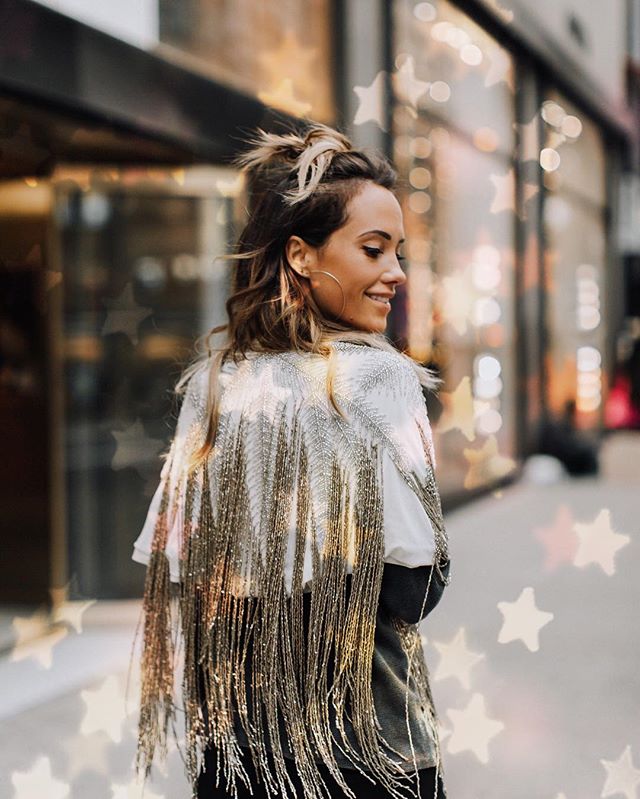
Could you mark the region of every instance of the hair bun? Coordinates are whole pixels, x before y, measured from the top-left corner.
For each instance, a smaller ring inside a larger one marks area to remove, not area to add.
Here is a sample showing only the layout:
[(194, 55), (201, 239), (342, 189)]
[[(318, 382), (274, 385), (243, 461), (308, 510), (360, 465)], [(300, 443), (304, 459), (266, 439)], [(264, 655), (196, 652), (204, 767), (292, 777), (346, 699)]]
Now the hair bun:
[[(288, 204), (293, 205), (306, 199), (316, 188), (337, 153), (352, 151), (353, 147), (349, 139), (342, 133), (322, 123), (314, 122), (301, 134), (295, 132), (282, 134), (267, 132), (258, 127), (258, 135), (246, 141), (252, 148), (233, 159), (233, 164), (243, 170), (257, 170), (288, 161), (293, 171), (297, 172), (297, 189), (283, 193), (283, 197)], [(307, 176), (310, 171), (311, 174), (307, 182)]]

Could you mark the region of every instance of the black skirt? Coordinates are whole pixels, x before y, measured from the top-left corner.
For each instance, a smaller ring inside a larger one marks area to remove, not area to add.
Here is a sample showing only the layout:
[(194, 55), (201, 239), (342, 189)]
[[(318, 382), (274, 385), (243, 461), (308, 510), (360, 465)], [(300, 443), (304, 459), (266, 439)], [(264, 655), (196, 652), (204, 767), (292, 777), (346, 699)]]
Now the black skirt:
[[(225, 789), (225, 778), (221, 767), (218, 787), (216, 787), (216, 751), (210, 748), (205, 751), (205, 762), (206, 770), (202, 770), (199, 776), (197, 786), (197, 799), (215, 799), (234, 795)], [(389, 799), (393, 796), (382, 786), (376, 785), (365, 777), (357, 769), (340, 769), (345, 781), (353, 791), (356, 797), (364, 799)], [(268, 795), (265, 789), (264, 783), (258, 781), (249, 749), (242, 749), (245, 753), (243, 764), (250, 779), (252, 790), (251, 792), (240, 779), (236, 779), (237, 793), (238, 799), (267, 799)], [(439, 773), (436, 793), (436, 767), (417, 770), (421, 799), (446, 799), (446, 792)], [(319, 764), (319, 769), (330, 791), (330, 795), (336, 799), (343, 799), (347, 796), (324, 765)], [(304, 799), (304, 790), (293, 760), (285, 758), (288, 774), (295, 788), (295, 794), (298, 799)], [(415, 774), (410, 773), (406, 782), (407, 792), (417, 793)]]
[[(381, 599), (389, 605), (385, 610), (414, 624), (426, 616), (438, 603), (444, 586), (438, 579), (433, 581), (433, 589), (421, 616), (419, 610), (422, 606), (431, 566), (418, 567), (414, 569), (385, 563)], [(206, 771), (202, 770), (198, 778), (197, 799), (234, 796), (225, 789), (225, 778), (221, 768), (218, 788), (216, 784), (216, 752), (211, 746), (205, 752)], [(357, 769), (343, 768), (341, 772), (346, 782), (357, 796), (366, 799), (388, 799), (392, 796), (384, 786), (378, 786), (363, 776)], [(236, 778), (238, 799), (260, 799), (268, 796), (263, 783), (258, 781), (249, 748), (241, 747), (244, 753), (243, 764), (250, 778), (253, 792), (249, 791), (242, 781)], [(446, 799), (446, 793), (440, 774), (438, 774), (436, 792), (436, 767), (417, 770), (421, 799)], [(319, 769), (333, 797), (341, 799), (347, 796), (324, 765), (320, 762)], [(288, 772), (296, 790), (296, 797), (304, 799), (303, 787), (293, 760), (285, 757)], [(308, 627), (310, 610), (309, 595), (304, 594), (304, 620), (305, 632)], [(416, 793), (415, 772), (410, 772), (405, 785), (411, 792)], [(198, 666), (198, 681), (200, 696), (204, 697), (204, 687), (202, 667)], [(333, 677), (333, 662), (331, 658), (327, 664), (329, 685)], [(246, 674), (251, 674), (251, 650), (247, 654)], [(252, 687), (248, 684), (246, 689), (249, 696)], [(202, 702), (203, 713), (206, 718), (206, 708)], [(350, 591), (350, 579), (346, 589)], [(196, 612), (200, 612), (199, 601)], [(243, 619), (251, 614), (245, 613)], [(250, 603), (256, 600), (246, 599)], [(195, 645), (199, 650), (199, 641)]]

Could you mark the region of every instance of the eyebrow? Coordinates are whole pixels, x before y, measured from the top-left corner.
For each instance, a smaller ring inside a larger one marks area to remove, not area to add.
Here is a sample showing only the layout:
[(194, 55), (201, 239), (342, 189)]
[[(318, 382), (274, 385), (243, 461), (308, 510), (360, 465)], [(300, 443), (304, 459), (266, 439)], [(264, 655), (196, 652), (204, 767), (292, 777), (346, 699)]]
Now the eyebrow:
[[(367, 231), (359, 235), (358, 238), (363, 237), (372, 233), (381, 235), (381, 236), (390, 241), (392, 237), (390, 234), (385, 231), (376, 229), (374, 230)], [(403, 238), (399, 240), (399, 244), (404, 242), (406, 240)]]

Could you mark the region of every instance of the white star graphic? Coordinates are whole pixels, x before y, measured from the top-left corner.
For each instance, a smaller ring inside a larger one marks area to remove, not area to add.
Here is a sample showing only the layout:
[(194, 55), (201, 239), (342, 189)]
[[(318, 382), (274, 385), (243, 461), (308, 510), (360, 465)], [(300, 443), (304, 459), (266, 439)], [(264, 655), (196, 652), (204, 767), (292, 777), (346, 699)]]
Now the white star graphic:
[(479, 693), (474, 693), (465, 709), (461, 710), (451, 709), (446, 711), (453, 724), (453, 730), (451, 735), (448, 739), (448, 751), (452, 754), (464, 751), (472, 751), (479, 761), (486, 764), (489, 759), (488, 747), (489, 741), (504, 729), (504, 723), (487, 717), (484, 697)]
[(525, 587), (515, 602), (500, 602), (496, 605), (505, 618), (498, 637), (498, 643), (506, 643), (516, 640), (521, 640), (530, 651), (536, 651), (540, 648), (538, 638), (540, 629), (550, 622), (554, 617), (553, 613), (542, 611), (535, 606), (534, 588), (530, 587)]
[(459, 270), (455, 273), (441, 279), (439, 293), (444, 320), (452, 326), (460, 336), (466, 333), (476, 298), (472, 285), (468, 270)]
[(491, 434), (480, 448), (474, 449), (467, 448), (463, 449), (463, 454), (470, 466), (463, 482), (464, 487), (470, 490), (501, 478), (512, 472), (516, 465), (514, 460), (498, 453), (496, 436)]
[(467, 647), (464, 628), (462, 626), (449, 643), (439, 643), (434, 641), (434, 646), (442, 656), (434, 675), (434, 680), (442, 680), (450, 676), (457, 678), (463, 687), (469, 691), (470, 685), (470, 671), (477, 662), (484, 658), (484, 654), (471, 652)]
[(515, 211), (515, 173), (512, 167), (506, 175), (491, 174), (490, 179), (494, 186), (495, 190), (495, 194), (490, 209), (490, 213), (498, 213), (504, 210), (511, 211)]
[(93, 736), (74, 735), (65, 737), (61, 744), (67, 758), (65, 773), (66, 778), (73, 782), (76, 777), (84, 771), (92, 771), (98, 774), (109, 774), (111, 756), (115, 753), (116, 749), (112, 741), (105, 737), (98, 738)]
[(81, 726), (81, 734), (89, 735), (95, 732), (104, 732), (116, 743), (120, 743), (122, 739), (122, 725), (126, 718), (126, 712), (124, 695), (118, 679), (114, 674), (104, 680), (99, 688), (95, 690), (84, 690), (80, 692), (86, 707), (86, 711)]
[(148, 783), (145, 785), (141, 782), (134, 781), (128, 784), (112, 784), (111, 787), (112, 794), (111, 799), (163, 799), (163, 795), (158, 794), (149, 788)]
[(66, 601), (53, 607), (53, 619), (55, 623), (63, 622), (68, 624), (74, 628), (77, 633), (82, 633), (82, 617), (89, 607), (96, 603), (96, 599), (85, 601), (78, 600), (70, 601)]
[(571, 510), (568, 506), (563, 504), (557, 511), (554, 519), (551, 525), (534, 529), (534, 535), (541, 543), (545, 549), (546, 557), (544, 567), (548, 572), (556, 569), (560, 564), (573, 562), (578, 546), (578, 539), (573, 529), (575, 521)]
[(610, 513), (609, 509), (602, 509), (596, 518), (590, 523), (575, 523), (573, 528), (577, 535), (579, 540), (578, 548), (573, 561), (576, 567), (582, 568), (589, 564), (594, 563), (598, 564), (606, 574), (613, 575), (615, 571), (614, 557), (616, 552), (630, 542), (630, 536), (615, 533), (611, 526)]
[(377, 123), (382, 130), (386, 131), (385, 116), (384, 110), (386, 97), (385, 82), (386, 71), (379, 71), (370, 86), (354, 86), (353, 90), (356, 94), (360, 102), (353, 121), (353, 125), (359, 125), (371, 120)]
[(494, 185), (495, 193), (490, 210), (491, 213), (498, 213), (502, 211), (510, 211), (514, 212), (518, 211), (519, 218), (523, 220), (526, 219), (526, 205), (530, 199), (538, 193), (539, 189), (535, 184), (523, 183), (523, 188), (522, 207), (516, 209), (516, 189), (515, 172), (512, 167), (507, 174), (503, 175), (491, 174), (490, 179)]
[(49, 614), (44, 606), (38, 608), (29, 616), (14, 616), (11, 623), (16, 636), (15, 643), (16, 647), (22, 646), (30, 641), (36, 639), (48, 630), (51, 622)]
[(10, 777), (14, 788), (13, 799), (33, 799), (37, 797), (45, 797), (49, 799), (64, 799), (69, 796), (69, 784), (54, 778), (51, 771), (51, 764), (48, 756), (40, 756), (34, 763), (30, 770), (25, 772), (14, 771)]
[(57, 643), (68, 635), (68, 629), (64, 627), (49, 627), (47, 621), (49, 617), (39, 609), (29, 617), (13, 617), (12, 626), (16, 632), (16, 640), (9, 657), (9, 662), (18, 662), (31, 657), (45, 669), (50, 669), (52, 665), (52, 650)]
[(489, 65), (489, 68), (486, 72), (484, 84), (487, 88), (504, 80), (512, 91), (514, 90), (513, 79), (513, 71), (511, 68), (511, 58), (508, 52), (496, 46), (487, 53)]
[(215, 186), (219, 193), (226, 197), (236, 197), (240, 195), (246, 183), (246, 178), (244, 173), (239, 173), (234, 177), (222, 178), (215, 181)]
[(150, 463), (155, 472), (156, 466), (156, 457), (158, 453), (164, 446), (164, 442), (158, 439), (154, 439), (147, 437), (141, 420), (137, 419), (123, 431), (113, 430), (111, 431), (116, 440), (117, 445), (111, 464), (114, 470), (130, 467), (139, 468), (144, 463)]
[(128, 280), (119, 296), (112, 299), (102, 299), (103, 304), (108, 311), (101, 333), (103, 335), (122, 331), (128, 335), (135, 344), (138, 340), (137, 330), (140, 322), (150, 315), (149, 309), (139, 306), (134, 299), (132, 282)]
[(608, 761), (602, 758), (600, 761), (607, 772), (607, 777), (601, 795), (602, 798), (617, 794), (623, 794), (629, 799), (636, 799), (636, 789), (640, 782), (640, 770), (636, 769), (632, 762), (630, 745), (627, 745), (619, 758), (615, 761)]
[(289, 28), (283, 32), (281, 42), (277, 48), (258, 54), (258, 58), (265, 72), (269, 74), (269, 81), (273, 84), (280, 81), (284, 78), (309, 81), (313, 79), (313, 63), (316, 59), (318, 50), (301, 44), (293, 28)]
[(413, 108), (417, 107), (417, 101), (430, 87), (430, 82), (421, 81), (415, 76), (413, 56), (408, 56), (404, 61), (402, 65), (392, 76), (394, 90), (399, 99), (404, 102), (408, 102)]
[[(292, 390), (283, 385), (279, 385), (275, 380), (273, 365), (269, 363), (263, 363), (257, 376), (250, 387), (246, 386), (243, 382), (228, 389), (225, 398), (226, 407), (230, 410), (243, 410), (247, 420), (253, 420), (261, 414), (273, 420), (282, 406), (292, 395)], [(259, 385), (254, 382), (259, 380)]]
[(297, 99), (294, 93), (293, 82), (291, 78), (285, 78), (281, 80), (273, 91), (262, 91), (258, 92), (258, 98), (266, 105), (273, 106), (292, 114), (294, 116), (304, 116), (309, 114), (312, 109), (311, 104)]
[(442, 392), (442, 399), (444, 406), (444, 411), (438, 422), (438, 430), (441, 434), (458, 428), (468, 441), (475, 441), (475, 419), (470, 377), (464, 376), (453, 392)]

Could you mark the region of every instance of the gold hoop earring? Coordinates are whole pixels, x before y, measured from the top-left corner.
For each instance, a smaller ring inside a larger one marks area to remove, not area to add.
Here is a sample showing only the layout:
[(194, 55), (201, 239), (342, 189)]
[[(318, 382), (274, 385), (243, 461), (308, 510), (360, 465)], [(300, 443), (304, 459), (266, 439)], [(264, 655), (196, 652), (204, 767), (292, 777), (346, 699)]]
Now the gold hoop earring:
[(311, 270), (308, 274), (316, 273), (319, 272), (328, 275), (335, 280), (340, 288), (342, 294), (343, 300), (342, 308), (338, 314), (338, 316), (341, 316), (343, 312), (346, 305), (346, 297), (342, 286), (339, 280), (331, 273), (327, 271), (323, 270)]

